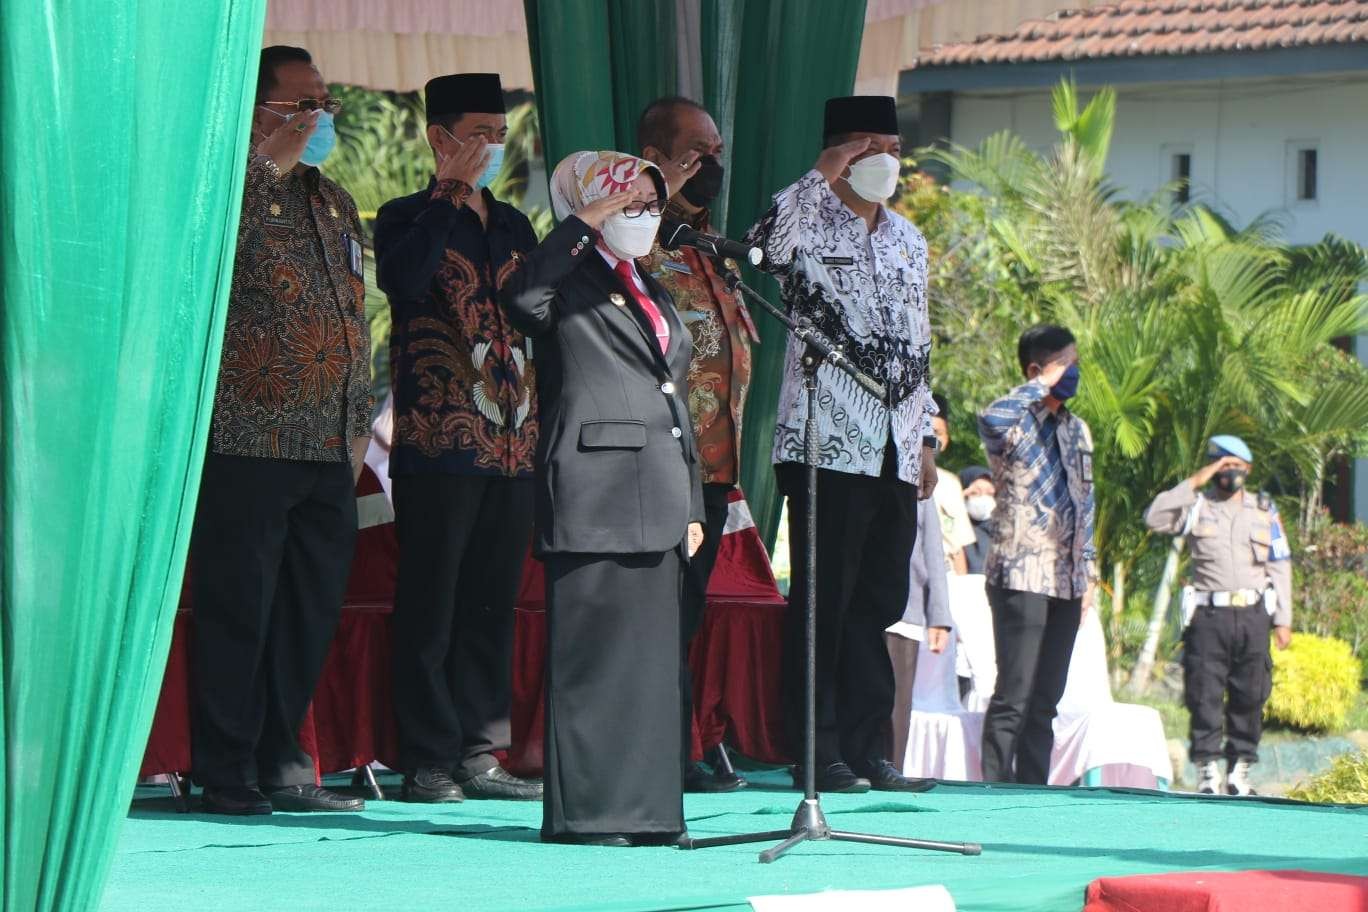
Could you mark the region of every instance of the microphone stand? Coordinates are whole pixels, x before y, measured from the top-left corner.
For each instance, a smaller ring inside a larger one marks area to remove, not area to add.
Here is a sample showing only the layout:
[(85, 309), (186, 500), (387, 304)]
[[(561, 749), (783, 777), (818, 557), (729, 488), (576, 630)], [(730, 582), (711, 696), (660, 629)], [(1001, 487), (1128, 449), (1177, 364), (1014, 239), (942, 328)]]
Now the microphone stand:
[(760, 863), (771, 863), (804, 841), (834, 840), (957, 853), (972, 856), (982, 854), (979, 843), (955, 843), (833, 830), (826, 821), (816, 789), (815, 753), (816, 699), (816, 604), (817, 471), (819, 460), (816, 421), (818, 383), (816, 374), (821, 363), (830, 363), (847, 374), (881, 402), (888, 402), (885, 387), (856, 368), (837, 347), (806, 318), (793, 319), (747, 285), (732, 270), (724, 270), (729, 290), (738, 290), (778, 320), (789, 333), (805, 345), (802, 366), (807, 406), (804, 433), (807, 496), (805, 522), (807, 532), (805, 552), (806, 584), (803, 595), (805, 618), (805, 712), (803, 756), (804, 796), (788, 829), (699, 839), (687, 838), (680, 847), (689, 850), (779, 840), (783, 841), (759, 854)]

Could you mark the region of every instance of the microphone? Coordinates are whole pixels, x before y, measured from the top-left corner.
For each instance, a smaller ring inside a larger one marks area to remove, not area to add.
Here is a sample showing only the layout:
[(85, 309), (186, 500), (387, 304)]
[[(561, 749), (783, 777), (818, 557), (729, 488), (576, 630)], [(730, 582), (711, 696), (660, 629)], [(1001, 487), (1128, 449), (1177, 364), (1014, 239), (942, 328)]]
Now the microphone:
[(676, 249), (682, 246), (687, 246), (718, 257), (729, 257), (747, 262), (759, 267), (764, 255), (760, 249), (719, 236), (702, 233), (682, 222), (667, 218), (662, 221), (659, 236), (661, 246), (667, 249)]

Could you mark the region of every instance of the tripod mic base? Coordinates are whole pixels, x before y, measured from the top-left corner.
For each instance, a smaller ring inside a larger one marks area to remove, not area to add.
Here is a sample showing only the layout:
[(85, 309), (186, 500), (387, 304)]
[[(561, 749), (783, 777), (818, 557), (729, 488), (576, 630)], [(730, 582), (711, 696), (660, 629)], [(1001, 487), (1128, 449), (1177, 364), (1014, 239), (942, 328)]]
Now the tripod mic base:
[(778, 839), (783, 841), (759, 854), (760, 863), (771, 863), (802, 842), (829, 840), (843, 841), (957, 853), (968, 856), (981, 855), (982, 847), (975, 843), (956, 843), (830, 830), (817, 798), (804, 798), (795, 813), (790, 829), (786, 831), (774, 831), (699, 839), (687, 838), (679, 844), (681, 849), (697, 849), (762, 842)]

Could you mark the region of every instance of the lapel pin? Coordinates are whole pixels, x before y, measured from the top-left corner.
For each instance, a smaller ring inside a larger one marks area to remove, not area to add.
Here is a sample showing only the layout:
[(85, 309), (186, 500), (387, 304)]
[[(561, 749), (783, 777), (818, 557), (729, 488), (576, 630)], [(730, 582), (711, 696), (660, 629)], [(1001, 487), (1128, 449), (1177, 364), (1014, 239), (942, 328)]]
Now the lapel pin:
[(616, 292), (610, 294), (609, 299), (615, 306), (624, 307), (626, 303), (624, 296)]

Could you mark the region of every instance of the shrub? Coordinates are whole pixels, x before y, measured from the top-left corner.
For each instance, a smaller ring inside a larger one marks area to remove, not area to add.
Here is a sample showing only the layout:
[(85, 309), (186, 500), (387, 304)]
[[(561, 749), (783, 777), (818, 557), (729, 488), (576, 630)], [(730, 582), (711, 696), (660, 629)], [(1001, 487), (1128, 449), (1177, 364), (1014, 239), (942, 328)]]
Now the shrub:
[(1323, 803), (1339, 803), (1368, 804), (1368, 754), (1361, 751), (1338, 755), (1334, 758), (1329, 769), (1296, 786), (1288, 792), (1288, 797), (1299, 800)]
[(1313, 518), (1307, 529), (1298, 533), (1294, 555), (1294, 622), (1296, 629), (1324, 636), (1335, 636), (1348, 641), (1354, 652), (1368, 662), (1368, 524), (1338, 524), (1330, 521), (1328, 515), (1321, 513)]
[(1306, 634), (1294, 634), (1291, 644), (1286, 651), (1273, 650), (1273, 687), (1271, 696), (1265, 707), (1265, 718), (1304, 731), (1336, 731), (1344, 728), (1358, 693), (1360, 667), (1348, 643), (1337, 639)]

